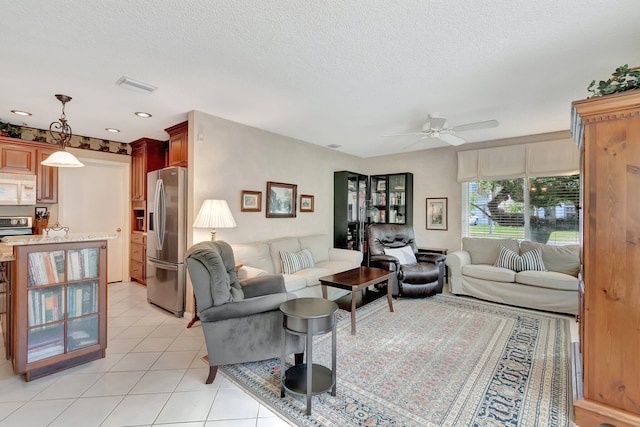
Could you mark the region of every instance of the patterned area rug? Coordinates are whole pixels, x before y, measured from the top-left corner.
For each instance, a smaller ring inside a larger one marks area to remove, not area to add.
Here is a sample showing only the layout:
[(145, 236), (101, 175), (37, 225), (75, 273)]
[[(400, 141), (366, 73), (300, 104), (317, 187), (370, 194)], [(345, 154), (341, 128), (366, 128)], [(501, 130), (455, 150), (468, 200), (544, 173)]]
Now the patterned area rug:
[[(428, 299), (401, 299), (394, 301), (395, 313), (389, 313), (385, 297), (364, 306), (357, 311), (357, 336), (350, 335), (350, 313), (341, 310), (338, 314), (337, 351), (337, 397), (326, 393), (312, 397), (312, 416), (305, 416), (306, 398), (286, 392), (286, 398), (280, 398), (279, 359), (221, 367), (224, 375), (279, 415), (299, 426), (534, 426), (570, 426), (570, 341), (569, 318), (517, 309), (453, 296), (438, 295)], [(314, 337), (314, 362), (330, 367), (331, 333)], [(294, 363), (292, 355), (287, 365)]]

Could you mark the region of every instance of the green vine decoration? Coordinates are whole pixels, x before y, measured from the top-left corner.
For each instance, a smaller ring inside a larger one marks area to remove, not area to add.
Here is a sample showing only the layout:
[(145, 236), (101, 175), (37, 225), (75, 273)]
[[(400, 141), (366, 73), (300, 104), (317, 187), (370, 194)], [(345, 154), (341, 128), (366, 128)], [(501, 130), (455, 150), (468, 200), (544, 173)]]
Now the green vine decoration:
[(13, 138), (19, 138), (21, 137), (22, 129), (20, 126), (14, 126), (7, 122), (4, 122), (0, 121), (0, 136), (7, 136)]
[(630, 68), (627, 63), (625, 65), (618, 67), (612, 75), (612, 77), (605, 81), (600, 81), (597, 85), (594, 79), (588, 87), (588, 91), (592, 93), (592, 97), (597, 96), (602, 96), (634, 89), (640, 89), (640, 67), (636, 67)]

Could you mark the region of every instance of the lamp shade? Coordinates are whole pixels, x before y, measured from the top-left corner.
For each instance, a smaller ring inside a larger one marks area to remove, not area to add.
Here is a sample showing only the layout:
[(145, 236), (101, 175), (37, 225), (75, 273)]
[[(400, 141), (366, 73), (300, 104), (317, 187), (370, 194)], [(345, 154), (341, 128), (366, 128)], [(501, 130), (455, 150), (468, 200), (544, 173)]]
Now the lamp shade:
[(192, 227), (201, 228), (208, 228), (212, 229), (219, 228), (233, 228), (237, 227), (236, 223), (231, 213), (226, 200), (215, 200), (209, 199), (204, 201)]
[(82, 167), (85, 165), (79, 161), (74, 155), (66, 151), (61, 150), (53, 153), (45, 160), (40, 163), (45, 166), (58, 167)]

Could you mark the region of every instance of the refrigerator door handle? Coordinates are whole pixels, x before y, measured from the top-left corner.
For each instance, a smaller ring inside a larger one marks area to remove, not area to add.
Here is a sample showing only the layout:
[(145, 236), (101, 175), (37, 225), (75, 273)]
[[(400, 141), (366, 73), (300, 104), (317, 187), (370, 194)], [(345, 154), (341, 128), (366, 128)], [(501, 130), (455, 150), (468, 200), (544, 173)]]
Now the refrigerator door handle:
[(177, 264), (161, 262), (162, 261), (155, 261), (150, 259), (146, 260), (151, 264), (155, 266), (157, 268), (163, 270), (178, 271), (178, 266)]
[(165, 229), (165, 196), (163, 180), (159, 178), (156, 182), (156, 188), (154, 198), (155, 229), (153, 230), (156, 237), (156, 244), (157, 250), (162, 250), (164, 245)]

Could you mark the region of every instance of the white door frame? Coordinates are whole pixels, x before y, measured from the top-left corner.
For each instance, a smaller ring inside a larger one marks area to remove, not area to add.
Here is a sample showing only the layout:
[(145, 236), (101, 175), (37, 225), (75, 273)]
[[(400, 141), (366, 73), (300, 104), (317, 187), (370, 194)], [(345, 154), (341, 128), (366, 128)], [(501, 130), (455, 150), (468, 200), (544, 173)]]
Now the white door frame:
[[(122, 281), (131, 281), (129, 260), (130, 258), (130, 241), (131, 229), (129, 214), (131, 212), (130, 189), (130, 163), (119, 162), (92, 158), (84, 158), (77, 154), (75, 155), (81, 162), (86, 163), (102, 164), (120, 168), (123, 178), (123, 187), (120, 192), (122, 199), (122, 205), (127, 208), (121, 214), (121, 219), (122, 227), (121, 236), (123, 240), (122, 261)], [(63, 204), (64, 196), (63, 192), (58, 191), (58, 215), (60, 218), (60, 206)], [(114, 230), (103, 230), (106, 232), (114, 232)]]

